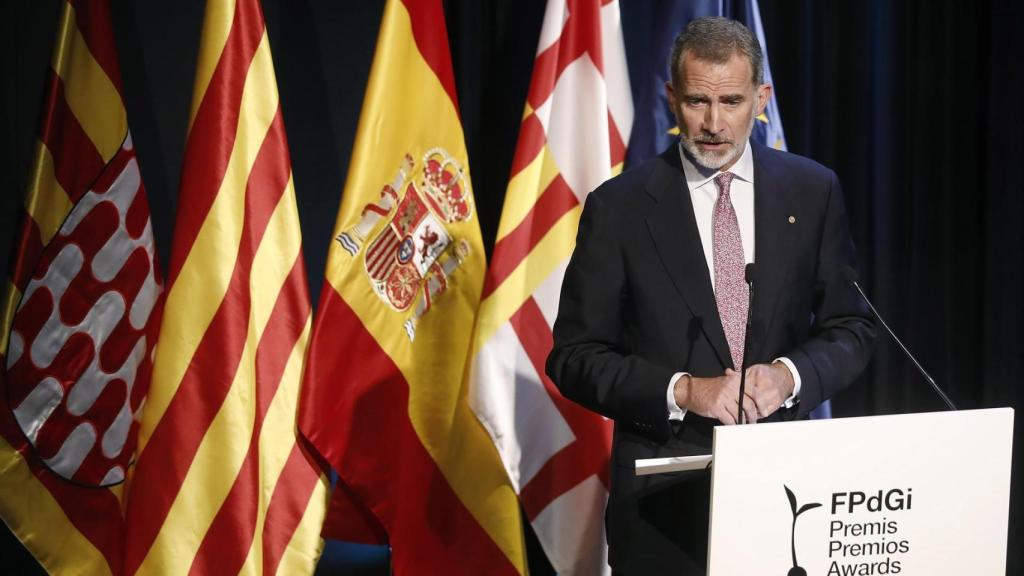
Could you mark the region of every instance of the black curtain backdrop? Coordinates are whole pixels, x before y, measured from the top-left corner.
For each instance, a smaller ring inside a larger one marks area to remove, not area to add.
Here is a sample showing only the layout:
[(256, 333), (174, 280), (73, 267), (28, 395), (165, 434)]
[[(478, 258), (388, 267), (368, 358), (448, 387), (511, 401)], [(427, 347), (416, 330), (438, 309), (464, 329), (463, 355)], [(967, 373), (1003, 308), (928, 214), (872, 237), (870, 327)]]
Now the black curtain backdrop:
[[(1024, 290), (1024, 144), (1024, 8), (1014, 1), (934, 2), (760, 0), (770, 59), (789, 148), (834, 168), (841, 177), (861, 263), (862, 282), (890, 323), (961, 408), (1020, 406), (1024, 367)], [(374, 48), (384, 1), (264, 0), (294, 173), (311, 287), (316, 302)], [(490, 250), (497, 228), (544, 9), (544, 0), (505, 1), (449, 0), (445, 3), (459, 96), (484, 240)], [(151, 204), (158, 247), (165, 264), (170, 246), (204, 2), (112, 1), (130, 122)], [(59, 12), (58, 0), (10, 3), (2, 20), (2, 143), (0, 147), (0, 269), (6, 270), (33, 151), (47, 69)], [(939, 410), (942, 405), (893, 344), (883, 337), (867, 375), (832, 402), (837, 417)], [(1007, 574), (1024, 573), (1022, 514), (1022, 424), (1016, 425)], [(11, 573), (31, 573), (33, 563), (8, 533), (0, 544), (0, 568)], [(626, 41), (643, 43), (644, 23), (635, 21), (643, 0), (622, 0)], [(534, 542), (530, 546), (533, 574), (551, 573)], [(970, 455), (950, 453), (950, 468), (970, 464)], [(363, 566), (348, 573), (380, 573), (382, 569)]]
[[(1024, 92), (1024, 10), (1020, 3), (1007, 1), (955, 2), (832, 2), (761, 0), (761, 10), (789, 148), (834, 168), (842, 179), (865, 286), (889, 323), (961, 409), (1024, 405), (1024, 339), (1021, 335), (1024, 318), (1024, 179), (1022, 175), (1024, 112), (1016, 97)], [(882, 337), (866, 376), (832, 401), (836, 417), (941, 410), (943, 405), (892, 342)], [(1022, 491), (1024, 426), (1018, 414), (1015, 422), (1007, 574), (1024, 574)], [(972, 465), (970, 454), (950, 454), (950, 468)]]

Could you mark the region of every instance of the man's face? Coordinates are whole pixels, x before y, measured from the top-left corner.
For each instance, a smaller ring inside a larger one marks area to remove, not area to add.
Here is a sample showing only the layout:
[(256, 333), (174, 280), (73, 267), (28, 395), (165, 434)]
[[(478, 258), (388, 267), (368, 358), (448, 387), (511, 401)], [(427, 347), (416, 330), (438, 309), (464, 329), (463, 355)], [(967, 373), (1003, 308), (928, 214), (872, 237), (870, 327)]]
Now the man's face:
[(666, 85), (669, 102), (678, 122), (683, 146), (698, 163), (706, 168), (725, 171), (734, 164), (744, 150), (756, 116), (762, 113), (772, 91), (768, 83), (757, 86), (752, 83), (752, 72), (749, 60), (741, 54), (735, 54), (725, 63), (714, 63), (701, 60), (685, 52), (679, 63), (678, 86), (669, 81)]

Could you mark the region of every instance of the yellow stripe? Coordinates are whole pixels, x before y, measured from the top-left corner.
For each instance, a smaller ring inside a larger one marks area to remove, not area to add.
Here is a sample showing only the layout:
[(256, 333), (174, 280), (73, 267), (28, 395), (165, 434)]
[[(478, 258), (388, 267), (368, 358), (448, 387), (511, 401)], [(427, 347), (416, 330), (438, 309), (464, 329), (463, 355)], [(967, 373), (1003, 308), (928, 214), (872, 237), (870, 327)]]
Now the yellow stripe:
[[(299, 254), (299, 229), (290, 178), (286, 192), (276, 207), (253, 261), (249, 288), (252, 302), (247, 336), (239, 366), (227, 395), (204, 437), (157, 537), (139, 569), (140, 573), (164, 573), (188, 567), (181, 564), (181, 559), (194, 557), (204, 536), (234, 483), (252, 439), (255, 409), (256, 349), (267, 327), (267, 321), (287, 276)], [(284, 374), (296, 380), (301, 368), (301, 354), (297, 366), (291, 366), (291, 373)], [(266, 464), (261, 450), (261, 467)]]
[(214, 518), (234, 483), (247, 451), (253, 428), (254, 421), (252, 381), (255, 346), (258, 336), (250, 322), (248, 335), (238, 372), (222, 405), (206, 433), (157, 536), (138, 570), (137, 574), (177, 574), (186, 572)]
[(560, 218), (529, 254), (481, 305), (477, 323), (474, 351), (474, 357), (482, 344), (488, 341), (499, 326), (509, 319), (522, 304), (557, 267), (570, 257), (575, 245), (575, 238), (582, 209), (576, 206)]
[(310, 501), (297, 528), (283, 553), (276, 573), (286, 576), (311, 573), (322, 553), (324, 543), (320, 535), (329, 493), (329, 485), (326, 476), (321, 476), (311, 496)]
[(503, 238), (518, 226), (534, 206), (541, 195), (559, 173), (559, 169), (546, 144), (532, 161), (511, 179), (506, 193), (497, 236), (498, 241)]
[(221, 303), (233, 272), (244, 221), (244, 192), (249, 174), (277, 109), (278, 99), (267, 38), (264, 34), (246, 80), (235, 142), (221, 187), (201, 228), (177, 279), (168, 292), (160, 335), (152, 385), (148, 395), (139, 432), (139, 454), (143, 451), (153, 430), (165, 412), (178, 387), (202, 337)]
[(37, 480), (25, 460), (0, 436), (0, 493), (5, 495), (0, 501), (0, 514), (11, 530), (49, 573), (67, 575), (81, 575), (85, 576), (111, 574), (111, 570), (102, 554), (72, 524), (61, 507), (46, 488)]
[(530, 115), (534, 113), (534, 110), (527, 100), (524, 107), (524, 111), (521, 120), (527, 119)]
[(0, 303), (0, 329), (3, 329), (0, 333), (0, 359), (7, 352), (10, 332), (17, 306), (21, 298), (21, 292), (13, 282), (8, 280), (6, 288), (3, 294), (3, 299)]
[[(296, 443), (298, 397), (305, 360), (311, 323), (308, 316), (303, 332), (293, 348), (277, 391), (268, 411), (259, 437), (260, 451), (260, 470), (262, 486), (259, 496), (259, 504), (255, 532), (258, 536), (263, 534), (267, 510), (277, 483), (282, 480), (281, 473)], [(263, 574), (263, 539), (258, 537), (254, 540), (240, 574)], [(326, 502), (311, 500), (305, 514), (309, 515), (317, 530), (317, 541), (326, 509)], [(318, 545), (315, 540), (303, 549), (309, 560), (311, 552), (315, 555)], [(300, 572), (311, 573), (316, 565), (311, 562)], [(308, 528), (300, 525), (296, 529)], [(325, 478), (321, 476), (321, 485)]]
[(93, 56), (76, 24), (74, 8), (67, 2), (63, 13), (57, 47), (54, 52), (52, 68), (63, 81), (65, 97), (69, 107), (105, 162), (109, 161), (118, 150), (127, 132), (127, 121), (125, 109), (119, 93), (111, 80)]
[[(275, 486), (295, 442), (298, 393), (304, 368), (311, 321), (308, 315), (305, 326), (290, 354), (282, 378), (269, 407), (259, 437), (261, 487), (255, 532), (257, 536), (262, 535), (266, 512)], [(267, 269), (272, 281), (283, 284), (292, 264), (300, 257), (301, 247), (298, 216), (291, 180), (261, 243), (254, 262), (253, 282), (263, 283), (267, 279), (256, 275), (256, 271)], [(256, 537), (240, 573), (262, 574), (262, 540)], [(253, 310), (254, 319), (258, 325), (266, 325), (273, 303)], [(257, 290), (254, 284), (251, 290), (255, 294)], [(267, 337), (273, 337), (272, 331)]]
[(224, 49), (234, 20), (235, 6), (235, 0), (219, 0), (206, 2), (203, 28), (201, 34), (201, 47), (193, 89), (192, 107), (189, 120), (188, 131), (190, 133), (196, 115)]
[(45, 247), (57, 233), (73, 206), (67, 194), (56, 179), (53, 158), (50, 151), (42, 142), (38, 140), (35, 160), (29, 183), (29, 191), (25, 200), (25, 206), (26, 210), (39, 227), (41, 242)]
[[(289, 175), (284, 191), (268, 222), (263, 236), (253, 258), (249, 288), (252, 298), (251, 315), (257, 326), (263, 327), (267, 325), (280, 291), (292, 269), (297, 259), (301, 257), (301, 235), (292, 174)], [(257, 186), (255, 193), (262, 193)], [(267, 290), (268, 284), (273, 290)]]

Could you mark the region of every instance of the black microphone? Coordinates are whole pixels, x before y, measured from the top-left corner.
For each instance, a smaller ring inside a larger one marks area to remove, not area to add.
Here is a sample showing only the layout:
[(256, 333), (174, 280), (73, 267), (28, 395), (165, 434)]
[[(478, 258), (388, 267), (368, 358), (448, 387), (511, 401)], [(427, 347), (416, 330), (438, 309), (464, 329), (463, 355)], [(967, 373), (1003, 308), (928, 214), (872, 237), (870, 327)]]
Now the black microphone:
[(879, 321), (891, 337), (898, 345), (903, 352), (911, 361), (920, 373), (944, 402), (950, 410), (954, 411), (958, 410), (953, 403), (905, 346), (890, 328), (873, 305), (861, 287), (858, 282), (858, 276), (855, 270), (847, 264), (842, 269), (842, 273), (847, 282), (857, 289), (858, 292), (873, 314)]
[(754, 290), (754, 283), (756, 279), (756, 267), (754, 263), (748, 263), (745, 267), (745, 281), (748, 285), (748, 308), (744, 341), (744, 353), (740, 368), (741, 375), (738, 402), (737, 424), (741, 424), (745, 423), (743, 407), (743, 401), (745, 393), (745, 376), (751, 349), (750, 345), (750, 341), (752, 330), (752, 309)]

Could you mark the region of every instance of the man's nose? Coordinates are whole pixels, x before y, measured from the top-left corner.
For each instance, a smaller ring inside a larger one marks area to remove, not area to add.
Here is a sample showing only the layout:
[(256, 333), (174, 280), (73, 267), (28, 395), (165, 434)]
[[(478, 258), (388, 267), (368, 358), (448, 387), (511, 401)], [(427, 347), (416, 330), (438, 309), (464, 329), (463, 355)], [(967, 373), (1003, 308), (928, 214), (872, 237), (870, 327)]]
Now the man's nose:
[(719, 108), (716, 103), (712, 103), (707, 106), (703, 123), (703, 127), (704, 131), (710, 134), (716, 134), (721, 131), (720, 120), (720, 115)]

